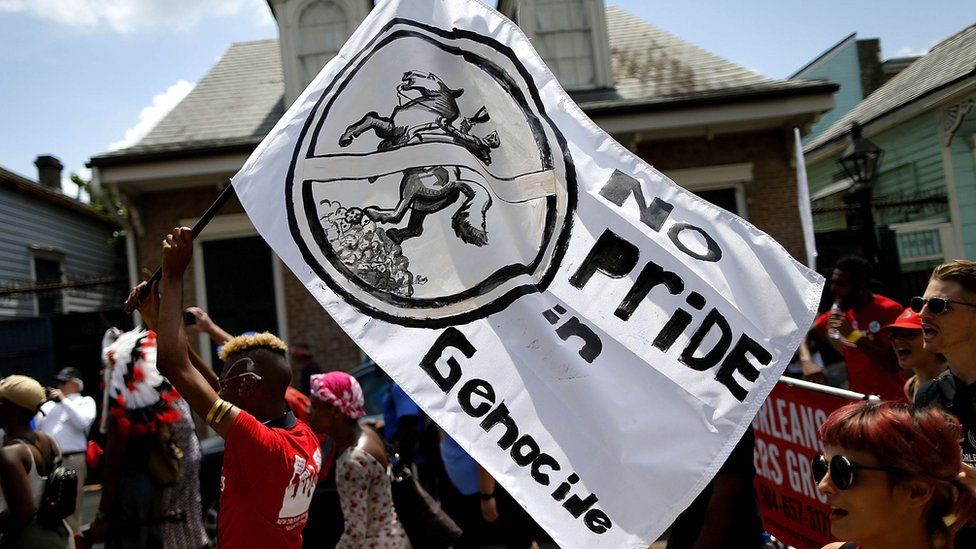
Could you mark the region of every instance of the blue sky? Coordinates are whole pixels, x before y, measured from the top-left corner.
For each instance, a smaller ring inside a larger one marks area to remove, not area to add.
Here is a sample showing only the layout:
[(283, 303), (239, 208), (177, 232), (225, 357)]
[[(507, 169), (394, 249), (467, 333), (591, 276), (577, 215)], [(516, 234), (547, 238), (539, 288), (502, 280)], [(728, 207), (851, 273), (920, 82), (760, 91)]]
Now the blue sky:
[[(204, 75), (232, 42), (273, 38), (278, 34), (265, 0), (0, 0), (0, 166), (36, 179), (33, 161), (38, 154), (54, 154), (66, 165), (65, 173), (80, 170), (90, 156), (136, 141)], [(746, 2), (711, 0), (672, 2), (645, 0), (607, 0), (670, 32), (732, 61), (774, 78), (785, 77), (846, 35), (856, 31), (860, 38), (881, 38), (883, 58), (923, 52), (936, 43), (976, 21), (976, 1), (942, 0), (936, 10), (908, 0), (839, 1), (753, 0)]]

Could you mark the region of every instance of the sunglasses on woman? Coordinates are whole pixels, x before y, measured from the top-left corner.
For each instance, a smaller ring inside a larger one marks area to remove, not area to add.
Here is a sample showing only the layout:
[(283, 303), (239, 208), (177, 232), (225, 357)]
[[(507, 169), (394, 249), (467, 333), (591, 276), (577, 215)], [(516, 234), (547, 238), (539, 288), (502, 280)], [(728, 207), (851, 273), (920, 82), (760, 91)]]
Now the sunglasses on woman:
[(932, 298), (926, 299), (917, 296), (910, 299), (910, 308), (915, 312), (920, 314), (922, 310), (927, 304), (929, 311), (933, 314), (941, 314), (949, 309), (949, 303), (972, 307), (976, 307), (976, 304), (969, 303), (941, 298)]
[(849, 488), (855, 483), (855, 470), (875, 470), (884, 471), (892, 473), (900, 471), (894, 467), (876, 466), (866, 466), (852, 463), (847, 457), (840, 455), (836, 455), (830, 460), (829, 465), (824, 455), (818, 455), (812, 459), (812, 475), (815, 482), (819, 484), (829, 471), (833, 484), (842, 491)]

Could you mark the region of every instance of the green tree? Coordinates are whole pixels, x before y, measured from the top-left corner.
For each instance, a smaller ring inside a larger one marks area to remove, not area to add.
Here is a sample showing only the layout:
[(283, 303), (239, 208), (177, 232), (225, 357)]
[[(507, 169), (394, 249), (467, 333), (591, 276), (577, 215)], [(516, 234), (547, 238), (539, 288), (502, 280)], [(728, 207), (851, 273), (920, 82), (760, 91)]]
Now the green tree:
[(89, 195), (90, 199), (90, 206), (97, 212), (112, 216), (117, 216), (128, 219), (128, 211), (118, 196), (109, 188), (105, 187), (101, 187), (100, 192), (94, 192), (91, 183), (91, 179), (85, 179), (76, 172), (72, 172), (69, 177), (72, 182)]

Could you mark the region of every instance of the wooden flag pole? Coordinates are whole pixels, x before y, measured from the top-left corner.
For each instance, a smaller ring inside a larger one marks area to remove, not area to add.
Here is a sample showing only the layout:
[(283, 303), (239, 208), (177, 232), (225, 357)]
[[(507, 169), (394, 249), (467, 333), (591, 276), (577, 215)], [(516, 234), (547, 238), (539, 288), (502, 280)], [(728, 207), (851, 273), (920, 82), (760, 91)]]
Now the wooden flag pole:
[[(196, 222), (191, 231), (192, 236), (196, 238), (208, 224), (217, 213), (235, 193), (233, 184), (228, 184), (200, 218)], [(140, 302), (147, 297), (149, 291), (153, 284), (161, 279), (161, 268), (160, 266), (148, 280), (146, 285), (140, 291), (138, 297)], [(125, 311), (128, 315), (132, 313), (132, 304), (126, 302)]]

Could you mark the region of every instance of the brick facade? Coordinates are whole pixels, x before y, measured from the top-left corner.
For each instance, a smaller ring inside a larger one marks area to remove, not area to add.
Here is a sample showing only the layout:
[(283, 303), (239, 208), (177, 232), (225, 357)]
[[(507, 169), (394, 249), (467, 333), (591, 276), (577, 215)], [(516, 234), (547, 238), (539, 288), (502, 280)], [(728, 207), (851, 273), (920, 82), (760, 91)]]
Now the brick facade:
[(287, 313), (290, 341), (303, 341), (308, 343), (313, 352), (316, 362), (326, 370), (337, 369), (348, 370), (358, 365), (363, 358), (361, 350), (345, 333), (319, 303), (311, 295), (305, 287), (286, 267), (284, 274), (285, 300)]
[(795, 258), (805, 263), (805, 252), (802, 229), (798, 213), (796, 170), (793, 161), (792, 135), (784, 130), (720, 135), (710, 140), (704, 138), (667, 141), (644, 141), (637, 146), (637, 154), (657, 169), (663, 171), (748, 162), (753, 163), (753, 180), (745, 185), (748, 220), (758, 228), (772, 236)]

